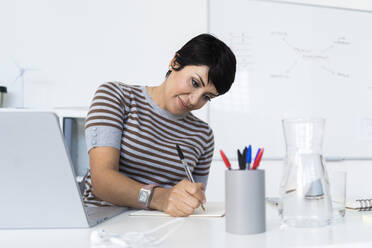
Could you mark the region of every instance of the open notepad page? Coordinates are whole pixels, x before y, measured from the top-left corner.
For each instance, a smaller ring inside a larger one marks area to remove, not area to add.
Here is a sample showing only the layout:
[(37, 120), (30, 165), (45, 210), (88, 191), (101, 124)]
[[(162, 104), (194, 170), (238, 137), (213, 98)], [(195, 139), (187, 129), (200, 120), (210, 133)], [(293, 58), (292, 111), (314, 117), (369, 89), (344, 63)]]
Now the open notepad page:
[[(223, 217), (225, 214), (225, 206), (224, 202), (208, 202), (205, 206), (206, 211), (203, 211), (200, 207), (195, 210), (193, 214), (190, 215), (190, 217)], [(138, 210), (140, 211), (136, 211), (129, 214), (131, 216), (169, 216), (169, 215), (163, 212), (154, 210)]]

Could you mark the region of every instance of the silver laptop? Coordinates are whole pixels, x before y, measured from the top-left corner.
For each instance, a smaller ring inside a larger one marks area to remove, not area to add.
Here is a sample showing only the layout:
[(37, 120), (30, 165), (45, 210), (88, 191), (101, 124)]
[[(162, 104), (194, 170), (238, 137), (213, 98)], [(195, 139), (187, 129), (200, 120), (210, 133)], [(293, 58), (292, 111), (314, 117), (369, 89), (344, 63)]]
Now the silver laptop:
[(63, 135), (56, 114), (51, 112), (20, 110), (0, 110), (0, 228), (80, 228), (93, 226), (121, 213), (127, 209), (118, 207), (84, 207), (79, 185), (76, 180), (72, 163), (66, 148)]

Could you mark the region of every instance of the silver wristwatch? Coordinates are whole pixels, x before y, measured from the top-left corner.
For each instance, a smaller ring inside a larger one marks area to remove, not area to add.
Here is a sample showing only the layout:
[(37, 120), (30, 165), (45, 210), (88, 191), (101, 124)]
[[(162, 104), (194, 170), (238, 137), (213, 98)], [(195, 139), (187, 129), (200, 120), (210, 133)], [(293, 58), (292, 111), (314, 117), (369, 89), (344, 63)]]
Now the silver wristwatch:
[(149, 209), (150, 202), (152, 197), (154, 188), (159, 186), (155, 184), (149, 184), (151, 185), (146, 185), (140, 189), (138, 197), (138, 201), (142, 208), (147, 209)]

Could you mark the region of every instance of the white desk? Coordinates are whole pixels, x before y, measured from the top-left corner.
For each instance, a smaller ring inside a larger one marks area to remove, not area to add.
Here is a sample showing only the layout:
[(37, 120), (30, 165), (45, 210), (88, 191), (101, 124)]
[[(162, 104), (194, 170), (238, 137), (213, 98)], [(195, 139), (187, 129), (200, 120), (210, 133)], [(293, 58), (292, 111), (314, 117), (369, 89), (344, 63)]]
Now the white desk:
[[(344, 248), (349, 247), (372, 247), (372, 224), (363, 223), (360, 214), (356, 212), (347, 212), (344, 223), (339, 223), (326, 227), (314, 229), (292, 229), (281, 230), (279, 226), (279, 217), (273, 207), (267, 205), (267, 230), (264, 234), (250, 235), (236, 235), (225, 233), (225, 218), (185, 218), (184, 223), (162, 243), (158, 247), (184, 248), (197, 247), (227, 247), (231, 248), (240, 247), (291, 247), (295, 246), (299, 247), (303, 246)], [(0, 247), (35, 247), (39, 248), (46, 247), (52, 247), (56, 248), (61, 247), (80, 247), (78, 248), (90, 247), (90, 233), (94, 230), (103, 229), (107, 232), (113, 232), (121, 234), (133, 231), (146, 231), (154, 228), (172, 219), (168, 217), (148, 217), (128, 216), (128, 211), (102, 224), (90, 229), (65, 229), (43, 230), (0, 230)]]

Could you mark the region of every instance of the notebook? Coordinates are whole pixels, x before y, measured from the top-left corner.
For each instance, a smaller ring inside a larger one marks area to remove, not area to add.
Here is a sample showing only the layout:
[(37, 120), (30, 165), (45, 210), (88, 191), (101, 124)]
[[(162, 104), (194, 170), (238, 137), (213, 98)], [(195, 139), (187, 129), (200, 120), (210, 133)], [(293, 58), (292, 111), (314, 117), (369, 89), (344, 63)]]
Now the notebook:
[[(354, 200), (351, 200), (346, 202), (345, 208), (350, 210), (363, 211), (372, 211), (372, 199), (358, 199)], [(279, 204), (279, 197), (266, 197), (266, 202), (274, 206), (278, 206)]]
[(0, 193), (1, 197), (0, 228), (8, 229), (29, 228), (81, 228), (93, 226), (121, 213), (127, 209), (118, 207), (84, 207), (79, 186), (75, 178), (75, 173), (56, 114), (49, 112), (41, 111), (0, 109)]
[(372, 199), (355, 199), (357, 200), (348, 201), (346, 204), (346, 208), (351, 210), (362, 211), (371, 211), (372, 209)]
[[(192, 217), (223, 217), (225, 214), (225, 206), (224, 202), (207, 202), (205, 206), (206, 211), (204, 212), (200, 207), (195, 210), (194, 213), (189, 216)], [(131, 216), (161, 216), (168, 217), (171, 216), (163, 212), (154, 210), (139, 210), (128, 214)]]

